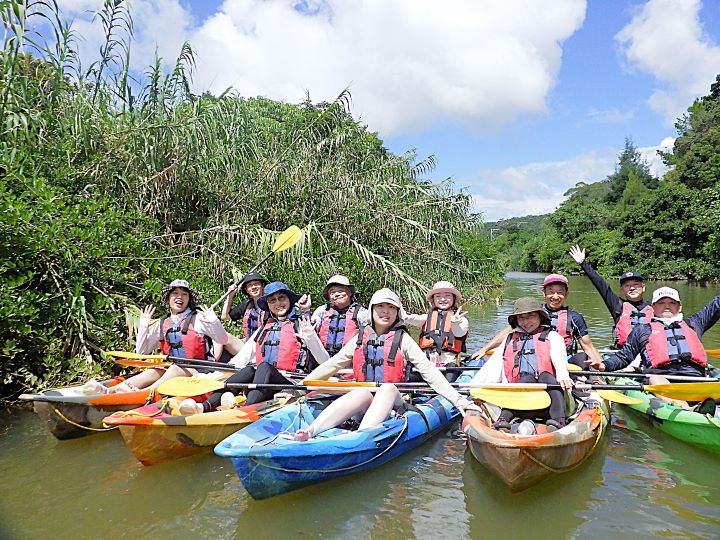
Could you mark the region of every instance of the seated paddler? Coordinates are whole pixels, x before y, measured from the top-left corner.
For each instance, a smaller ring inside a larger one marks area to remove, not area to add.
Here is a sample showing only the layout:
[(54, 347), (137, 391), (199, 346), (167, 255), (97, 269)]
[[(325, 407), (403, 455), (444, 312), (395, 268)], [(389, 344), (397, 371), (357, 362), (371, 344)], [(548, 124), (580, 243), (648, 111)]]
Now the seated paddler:
[[(369, 429), (379, 425), (386, 420), (394, 409), (403, 410), (405, 405), (402, 395), (394, 384), (408, 381), (411, 366), (417, 370), (432, 389), (459, 408), (479, 410), (477, 406), (456, 391), (408, 333), (404, 323), (405, 313), (398, 294), (384, 287), (373, 294), (368, 308), (371, 315), (370, 325), (361, 329), (356, 339), (344, 346), (338, 353), (311, 372), (307, 378), (311, 380), (326, 380), (346, 366), (352, 366), (357, 381), (382, 383), (377, 392), (373, 393), (364, 388), (355, 389), (334, 401), (316, 418), (308, 428), (298, 430), (295, 436), (296, 440), (305, 440), (327, 430), (338, 426), (355, 415), (363, 415), (358, 429)], [(310, 336), (307, 343), (320, 340)]]
[(497, 429), (510, 429), (514, 418), (543, 419), (548, 427), (557, 429), (566, 425), (565, 399), (563, 389), (570, 390), (573, 384), (569, 376), (565, 342), (562, 336), (551, 328), (549, 315), (537, 299), (530, 297), (524, 297), (515, 301), (512, 314), (507, 318), (512, 330), (473, 379), (470, 384), (501, 383), (541, 383), (559, 385), (564, 389), (554, 388), (548, 390), (552, 404), (546, 409), (531, 411), (518, 411), (503, 408), (493, 427)]

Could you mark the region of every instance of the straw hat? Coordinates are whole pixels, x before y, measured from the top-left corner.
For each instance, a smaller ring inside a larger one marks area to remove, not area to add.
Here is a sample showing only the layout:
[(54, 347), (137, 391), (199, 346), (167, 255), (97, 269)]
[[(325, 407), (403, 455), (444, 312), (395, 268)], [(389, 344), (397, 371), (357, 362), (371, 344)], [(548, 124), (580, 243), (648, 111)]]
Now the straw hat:
[(434, 284), (432, 289), (426, 294), (426, 297), (429, 302), (432, 302), (432, 296), (439, 293), (450, 293), (454, 295), (455, 299), (454, 305), (456, 306), (462, 302), (462, 294), (455, 287), (451, 282), (447, 281), (439, 281)]

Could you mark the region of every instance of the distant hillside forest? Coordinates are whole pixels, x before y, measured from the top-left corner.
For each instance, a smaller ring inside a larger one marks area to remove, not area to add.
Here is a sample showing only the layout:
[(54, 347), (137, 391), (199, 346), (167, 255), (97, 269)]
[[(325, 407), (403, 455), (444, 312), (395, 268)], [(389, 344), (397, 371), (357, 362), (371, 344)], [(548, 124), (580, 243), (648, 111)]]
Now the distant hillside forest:
[(556, 211), (548, 215), (520, 217), (486, 225), (485, 234), (492, 239), (505, 268), (524, 271), (563, 272), (577, 271), (577, 266), (567, 254), (569, 248), (576, 243), (587, 249), (589, 261), (605, 275), (617, 275), (627, 268), (633, 268), (652, 278), (666, 279), (713, 280), (720, 277), (720, 74), (707, 95), (696, 100), (676, 125), (678, 135), (672, 152), (663, 154), (662, 159), (671, 169), (660, 179), (654, 177), (631, 141), (627, 139), (614, 173), (601, 181), (588, 184), (581, 182), (565, 194), (567, 198)]

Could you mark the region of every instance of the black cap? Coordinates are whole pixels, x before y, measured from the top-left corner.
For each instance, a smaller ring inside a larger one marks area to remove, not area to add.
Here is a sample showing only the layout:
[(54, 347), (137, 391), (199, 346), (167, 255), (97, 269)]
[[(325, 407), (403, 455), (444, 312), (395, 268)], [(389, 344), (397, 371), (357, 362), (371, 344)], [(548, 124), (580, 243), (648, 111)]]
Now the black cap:
[(619, 280), (621, 286), (625, 281), (632, 279), (638, 280), (644, 282), (645, 280), (643, 276), (640, 273), (632, 271), (627, 271), (622, 274)]
[(268, 283), (267, 279), (257, 272), (250, 272), (244, 276), (240, 284), (240, 289), (245, 293), (245, 287), (249, 282), (257, 280), (263, 283), (263, 285), (267, 285)]

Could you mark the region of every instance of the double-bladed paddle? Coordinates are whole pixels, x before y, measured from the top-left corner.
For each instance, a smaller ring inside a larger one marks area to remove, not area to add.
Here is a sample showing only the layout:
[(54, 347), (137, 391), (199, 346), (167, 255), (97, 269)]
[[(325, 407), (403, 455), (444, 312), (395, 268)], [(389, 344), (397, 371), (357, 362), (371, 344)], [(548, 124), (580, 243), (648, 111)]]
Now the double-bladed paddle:
[[(289, 227), (284, 231), (280, 235), (272, 246), (272, 250), (251, 269), (246, 273), (248, 274), (255, 271), (268, 259), (274, 254), (281, 252), (291, 247), (297, 243), (302, 236), (302, 232), (300, 228), (294, 225)], [(230, 291), (227, 290), (211, 307), (212, 311), (226, 298)], [(239, 282), (235, 281), (234, 283), (236, 286)]]

